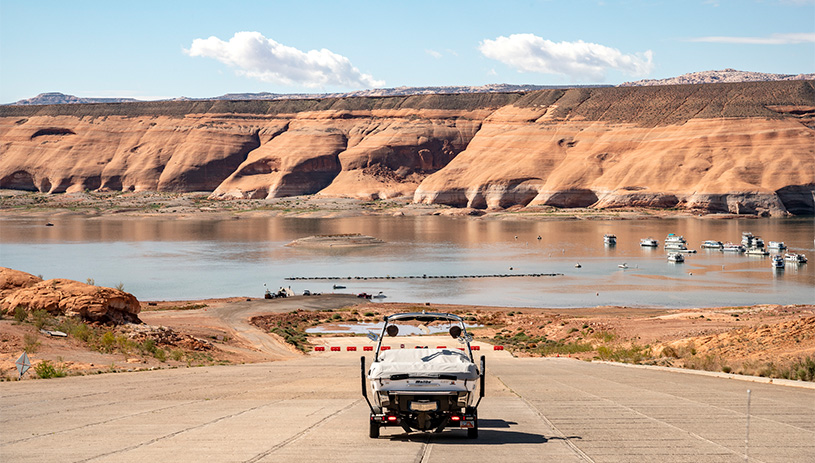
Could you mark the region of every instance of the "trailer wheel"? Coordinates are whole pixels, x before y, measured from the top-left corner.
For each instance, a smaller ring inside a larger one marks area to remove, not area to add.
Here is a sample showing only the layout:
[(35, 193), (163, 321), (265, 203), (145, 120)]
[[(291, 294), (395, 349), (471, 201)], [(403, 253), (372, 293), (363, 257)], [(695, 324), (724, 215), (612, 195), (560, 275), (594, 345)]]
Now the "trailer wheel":
[(372, 420), (370, 420), (369, 435), (369, 437), (375, 439), (379, 437), (380, 435), (380, 425), (376, 422)]

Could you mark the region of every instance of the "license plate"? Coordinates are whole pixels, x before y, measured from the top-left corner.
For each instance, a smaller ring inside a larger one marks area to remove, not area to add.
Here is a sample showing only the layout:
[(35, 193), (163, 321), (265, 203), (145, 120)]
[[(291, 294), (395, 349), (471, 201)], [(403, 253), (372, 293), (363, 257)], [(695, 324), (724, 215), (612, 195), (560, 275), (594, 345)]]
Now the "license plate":
[(412, 401), (410, 404), (410, 409), (413, 411), (433, 411), (437, 410), (437, 402), (420, 402)]
[(475, 422), (471, 421), (464, 420), (460, 422), (460, 428), (474, 428), (474, 423)]

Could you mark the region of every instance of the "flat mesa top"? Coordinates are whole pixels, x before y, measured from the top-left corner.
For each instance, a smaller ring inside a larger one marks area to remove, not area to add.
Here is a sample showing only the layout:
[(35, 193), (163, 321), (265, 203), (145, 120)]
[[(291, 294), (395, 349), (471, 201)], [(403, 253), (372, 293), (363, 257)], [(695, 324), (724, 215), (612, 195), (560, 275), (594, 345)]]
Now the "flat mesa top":
[(298, 247), (316, 247), (320, 248), (339, 247), (370, 246), (384, 244), (384, 241), (378, 239), (370, 236), (358, 234), (338, 234), (336, 235), (318, 235), (297, 239), (287, 244), (287, 246)]

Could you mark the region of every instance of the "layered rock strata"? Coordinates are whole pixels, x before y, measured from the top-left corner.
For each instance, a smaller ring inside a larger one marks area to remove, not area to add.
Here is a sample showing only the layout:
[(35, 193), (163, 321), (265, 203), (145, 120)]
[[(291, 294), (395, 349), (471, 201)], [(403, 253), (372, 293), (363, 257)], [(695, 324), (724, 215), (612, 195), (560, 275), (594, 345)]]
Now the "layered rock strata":
[(415, 202), (484, 209), (534, 205), (609, 208), (638, 206), (767, 215), (815, 213), (815, 90), (813, 81), (793, 81), (628, 88), (584, 88), (504, 94), (483, 94), (278, 101), (215, 101), (0, 107), (0, 188), (58, 193), (87, 190), (120, 191), (209, 191), (214, 199), (267, 198), (309, 194), (369, 199), (411, 196)]

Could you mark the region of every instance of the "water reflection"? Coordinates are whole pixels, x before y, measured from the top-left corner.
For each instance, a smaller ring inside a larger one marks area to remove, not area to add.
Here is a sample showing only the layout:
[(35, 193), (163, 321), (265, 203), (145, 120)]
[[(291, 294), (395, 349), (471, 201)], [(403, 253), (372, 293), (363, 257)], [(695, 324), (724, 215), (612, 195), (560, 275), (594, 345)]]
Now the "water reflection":
[[(743, 231), (750, 231), (768, 241), (784, 241), (791, 249), (814, 258), (815, 222), (811, 219), (699, 219), (516, 221), (434, 217), (366, 217), (323, 219), (297, 218), (184, 219), (142, 218), (103, 219), (56, 216), (44, 219), (4, 218), (0, 223), (0, 264), (49, 278), (62, 277), (83, 281), (91, 277), (99, 284), (114, 286), (121, 282), (140, 299), (191, 299), (242, 295), (262, 296), (263, 286), (292, 286), (295, 291), (333, 292), (333, 283), (345, 284), (348, 292), (387, 293), (389, 301), (453, 303), (514, 306), (566, 307), (608, 305), (683, 307), (767, 303), (812, 303), (815, 298), (815, 264), (789, 265), (782, 274), (771, 271), (769, 259), (701, 249), (698, 254), (687, 255), (684, 264), (669, 265), (662, 241), (669, 232), (684, 235), (690, 248), (698, 249), (704, 239), (739, 242)], [(302, 281), (286, 281), (289, 276), (381, 276), (494, 274), (499, 273), (563, 273), (561, 277), (489, 279)], [(286, 247), (287, 242), (310, 235), (356, 233), (374, 236), (388, 242), (384, 246), (361, 248), (307, 249)], [(660, 241), (660, 248), (640, 247), (639, 239), (651, 236)], [(617, 234), (617, 246), (604, 247), (603, 234)], [(627, 269), (617, 267), (625, 261)]]

